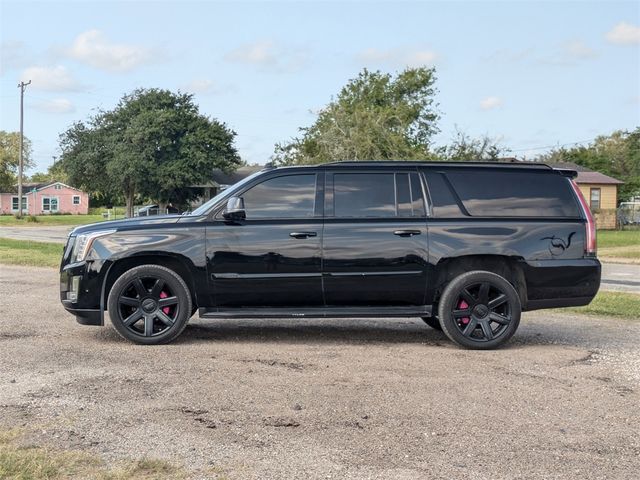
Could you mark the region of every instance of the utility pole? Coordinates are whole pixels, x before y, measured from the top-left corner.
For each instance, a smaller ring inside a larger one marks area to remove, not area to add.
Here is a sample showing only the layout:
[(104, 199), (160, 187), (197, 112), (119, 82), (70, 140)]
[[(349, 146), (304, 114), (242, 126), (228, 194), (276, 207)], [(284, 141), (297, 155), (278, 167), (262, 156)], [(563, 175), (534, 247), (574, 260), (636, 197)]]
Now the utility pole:
[(20, 144), (18, 174), (18, 217), (22, 217), (22, 191), (23, 169), (23, 137), (24, 139), (23, 130), (24, 104), (24, 92), (27, 86), (32, 83), (30, 79), (27, 83), (21, 81), (18, 87), (20, 90)]

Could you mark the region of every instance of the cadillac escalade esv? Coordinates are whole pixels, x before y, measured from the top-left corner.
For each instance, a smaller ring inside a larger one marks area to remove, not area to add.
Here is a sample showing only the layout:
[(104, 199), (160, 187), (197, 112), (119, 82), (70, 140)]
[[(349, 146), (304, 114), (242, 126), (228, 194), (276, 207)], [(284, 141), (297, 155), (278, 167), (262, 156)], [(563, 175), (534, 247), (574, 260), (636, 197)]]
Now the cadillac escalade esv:
[(487, 350), (504, 344), (518, 329), (521, 311), (589, 304), (599, 289), (601, 266), (596, 257), (596, 232), (591, 212), (573, 179), (577, 173), (538, 164), (380, 162), (343, 162), (305, 167), (266, 168), (227, 189), (190, 214), (106, 222), (75, 228), (68, 237), (61, 264), (61, 302), (84, 325), (103, 325), (106, 310), (116, 331), (129, 340), (144, 344), (165, 343), (177, 338), (197, 310), (202, 318), (420, 317), (463, 347)]

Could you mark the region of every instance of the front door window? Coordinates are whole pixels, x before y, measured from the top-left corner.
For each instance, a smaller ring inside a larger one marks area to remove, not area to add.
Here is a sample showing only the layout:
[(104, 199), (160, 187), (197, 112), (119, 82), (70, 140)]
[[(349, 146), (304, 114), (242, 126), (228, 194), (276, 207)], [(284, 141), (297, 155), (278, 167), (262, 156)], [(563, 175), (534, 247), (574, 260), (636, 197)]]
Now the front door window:
[(272, 178), (253, 187), (243, 194), (247, 220), (258, 219), (299, 218), (309, 218), (314, 216), (316, 178), (316, 174), (303, 174), (299, 175), (289, 175)]

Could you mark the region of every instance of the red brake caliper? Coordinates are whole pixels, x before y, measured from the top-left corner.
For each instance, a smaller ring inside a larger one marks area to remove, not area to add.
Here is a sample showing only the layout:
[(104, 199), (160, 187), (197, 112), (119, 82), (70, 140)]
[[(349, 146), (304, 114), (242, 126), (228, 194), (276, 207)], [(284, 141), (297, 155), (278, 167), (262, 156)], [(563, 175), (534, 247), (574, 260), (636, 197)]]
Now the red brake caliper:
[[(162, 298), (167, 298), (168, 296), (167, 292), (161, 291), (159, 297)], [(166, 315), (168, 315), (170, 310), (170, 308), (168, 307), (163, 307), (162, 310)]]
[[(468, 308), (469, 307), (468, 303), (464, 300), (460, 300), (459, 304), (458, 305), (458, 309), (463, 310)], [(462, 317), (461, 319), (460, 317), (460, 321), (463, 325), (467, 325), (470, 321), (470, 317)]]

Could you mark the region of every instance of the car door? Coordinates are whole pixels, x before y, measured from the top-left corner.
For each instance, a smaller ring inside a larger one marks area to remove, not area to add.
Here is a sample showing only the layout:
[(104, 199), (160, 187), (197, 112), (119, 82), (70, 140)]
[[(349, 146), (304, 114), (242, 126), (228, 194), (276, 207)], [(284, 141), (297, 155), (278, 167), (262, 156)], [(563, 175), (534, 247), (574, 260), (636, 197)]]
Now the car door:
[(422, 182), (416, 169), (404, 170), (369, 170), (340, 168), (326, 172), (325, 221), (323, 239), (323, 270), (325, 301), (328, 306), (423, 305), (427, 278), (428, 244), (427, 240), (426, 207)]
[(248, 307), (320, 306), (323, 302), (321, 270), (322, 204), (322, 173), (309, 170), (302, 173), (275, 173), (260, 177), (236, 194), (244, 200), (246, 219), (232, 222), (224, 219), (220, 210), (206, 228), (206, 248), (208, 275), (217, 308)]

